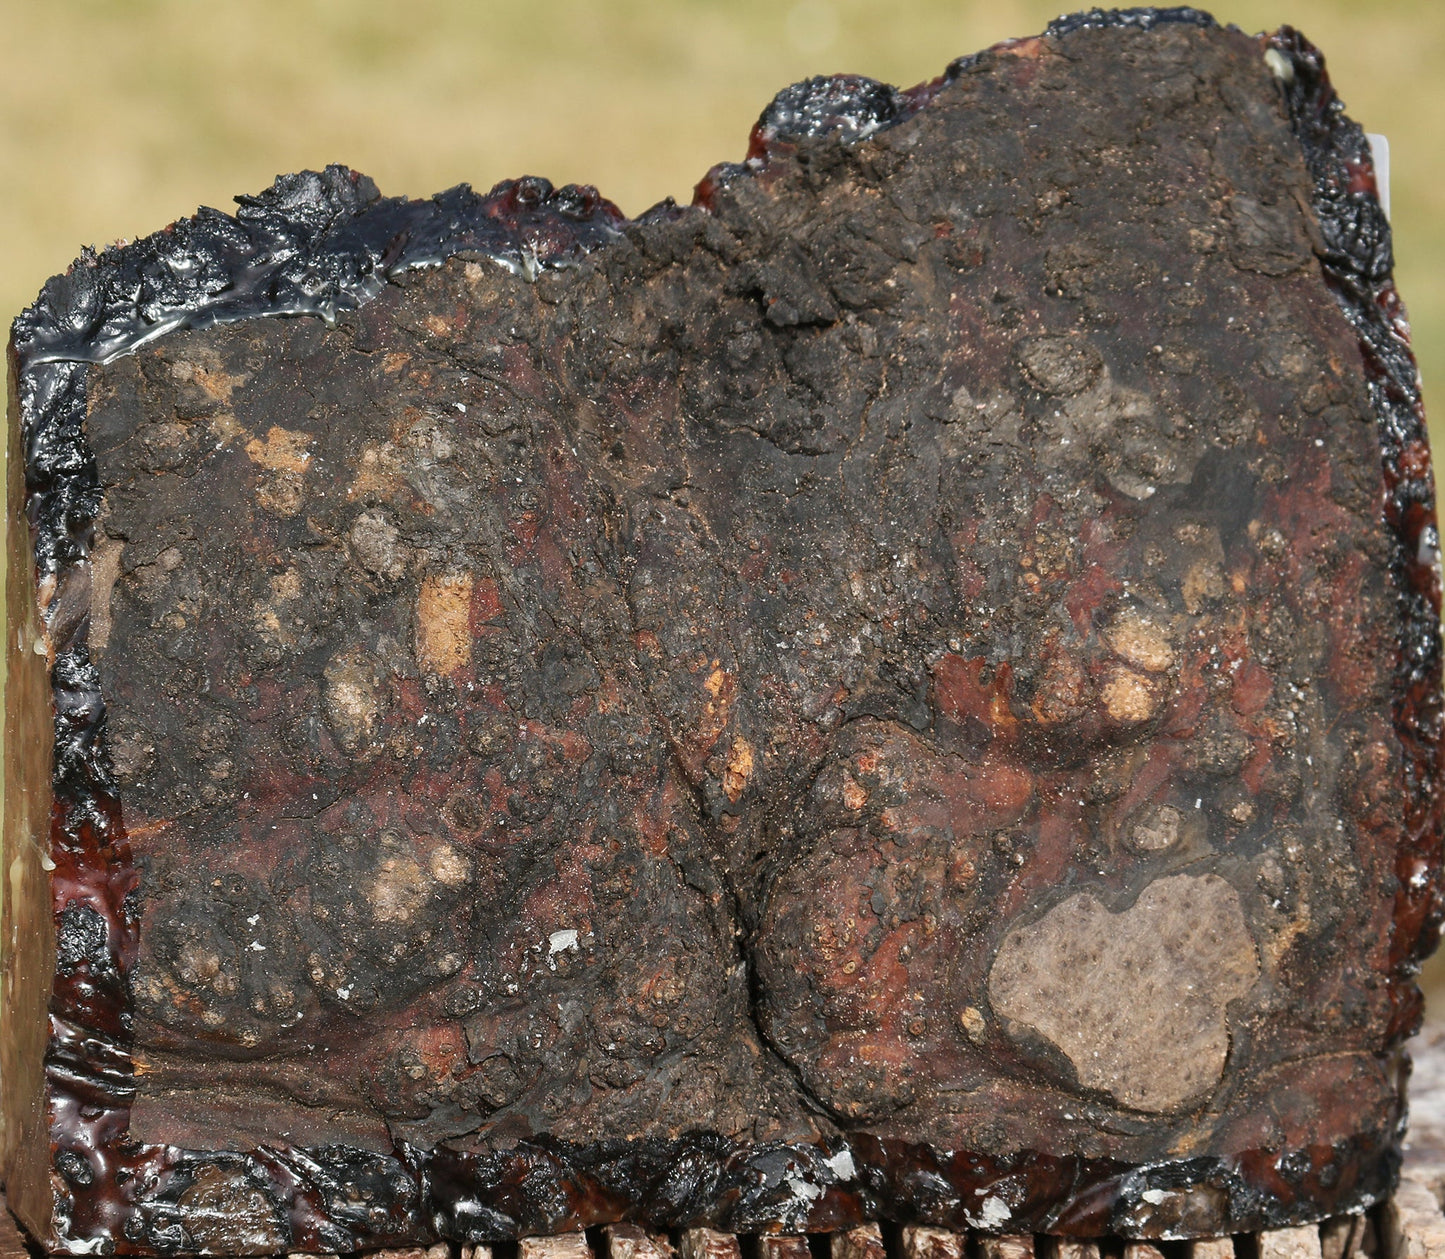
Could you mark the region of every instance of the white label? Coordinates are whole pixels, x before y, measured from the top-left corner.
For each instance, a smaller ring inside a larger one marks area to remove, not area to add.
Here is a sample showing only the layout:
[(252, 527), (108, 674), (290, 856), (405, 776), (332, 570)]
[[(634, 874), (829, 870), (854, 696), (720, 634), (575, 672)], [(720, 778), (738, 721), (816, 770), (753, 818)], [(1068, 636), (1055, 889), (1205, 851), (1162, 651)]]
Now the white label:
[(1376, 133), (1366, 133), (1366, 138), (1371, 150), (1379, 201), (1387, 219), (1390, 217), (1390, 158), (1389, 143), (1386, 136)]

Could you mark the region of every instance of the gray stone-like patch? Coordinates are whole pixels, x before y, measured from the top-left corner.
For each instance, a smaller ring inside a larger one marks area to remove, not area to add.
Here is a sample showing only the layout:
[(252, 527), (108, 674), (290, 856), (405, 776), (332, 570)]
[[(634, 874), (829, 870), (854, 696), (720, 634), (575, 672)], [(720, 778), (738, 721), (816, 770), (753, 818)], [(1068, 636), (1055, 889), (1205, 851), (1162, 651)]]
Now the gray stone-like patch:
[(1172, 1111), (1203, 1100), (1222, 1078), (1229, 1047), (1226, 1003), (1248, 992), (1258, 976), (1257, 956), (1234, 889), (1217, 875), (1179, 875), (1155, 880), (1128, 910), (1112, 914), (1092, 893), (1082, 892), (1063, 901), (1038, 920), (1007, 935), (994, 960), (989, 981), (991, 1003), (1014, 1036), (1027, 1028), (1049, 1040), (1070, 1060), (1082, 1088), (1108, 1093), (1122, 1105), (1149, 1112)]

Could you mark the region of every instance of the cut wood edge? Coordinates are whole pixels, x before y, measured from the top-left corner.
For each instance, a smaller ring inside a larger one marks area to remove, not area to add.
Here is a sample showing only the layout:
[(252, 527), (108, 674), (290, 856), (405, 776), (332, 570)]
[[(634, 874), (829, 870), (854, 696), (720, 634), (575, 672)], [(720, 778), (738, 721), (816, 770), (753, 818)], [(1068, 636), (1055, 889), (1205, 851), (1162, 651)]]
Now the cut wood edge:
[(679, 1248), (682, 1259), (741, 1259), (741, 1247), (736, 1235), (705, 1228), (686, 1229), (681, 1235)]
[(981, 1259), (1035, 1259), (1035, 1239), (1031, 1234), (996, 1236), (980, 1236), (978, 1240)]
[(1320, 1226), (1316, 1225), (1307, 1225), (1297, 1227), (1264, 1231), (1258, 1234), (1258, 1249), (1259, 1259), (1322, 1259)]
[(590, 1246), (584, 1233), (580, 1231), (556, 1235), (527, 1237), (519, 1240), (519, 1259), (594, 1259)]
[[(920, 1226), (902, 1228), (901, 1239), (904, 1259), (965, 1259), (967, 1252), (967, 1235), (936, 1228)], [(1077, 1259), (1098, 1259), (1096, 1250), (1093, 1256), (1078, 1256)]]
[(1445, 1259), (1445, 1219), (1439, 1202), (1429, 1184), (1407, 1172), (1382, 1211), (1384, 1251), (1388, 1259)]
[(50, 1239), (53, 1221), (49, 1128), (45, 1094), (44, 1060), (49, 1036), (48, 1013), (55, 962), (55, 936), (50, 885), (50, 825), (54, 719), (49, 670), (49, 642), (39, 614), (30, 526), (25, 511), (24, 461), (14, 372), (11, 381), (6, 500), (6, 614), (3, 783), (3, 840), (0, 844), (0, 938), (5, 942), (0, 963), (0, 1137), (0, 1174), (9, 1208), (34, 1238)]
[(630, 1224), (613, 1224), (605, 1227), (603, 1231), (606, 1247), (607, 1259), (672, 1259), (676, 1252), (668, 1240), (663, 1236), (651, 1234), (639, 1226)]
[(810, 1259), (811, 1249), (806, 1235), (796, 1234), (765, 1234), (758, 1237), (757, 1252), (757, 1259)]
[(885, 1259), (885, 1248), (881, 1228), (874, 1222), (831, 1235), (830, 1244), (831, 1259)]

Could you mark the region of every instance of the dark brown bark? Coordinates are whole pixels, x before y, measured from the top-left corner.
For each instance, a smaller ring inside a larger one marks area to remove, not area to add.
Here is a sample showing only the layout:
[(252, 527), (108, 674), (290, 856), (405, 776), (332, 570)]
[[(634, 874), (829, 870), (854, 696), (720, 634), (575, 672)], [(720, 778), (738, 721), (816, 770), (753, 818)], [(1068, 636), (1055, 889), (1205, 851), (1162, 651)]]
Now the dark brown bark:
[[(710, 173), (695, 205), (624, 223), (603, 203), (531, 181), (467, 202), (468, 226), (423, 247), (429, 208), (378, 202), (342, 171), (278, 186), (237, 228), (340, 241), (310, 269), (195, 299), (181, 329), (149, 345), (120, 325), (19, 337), (39, 580), (58, 713), (51, 897), (58, 925), (49, 1082), (55, 1215), (27, 1219), (59, 1245), (101, 1237), (125, 1250), (334, 1248), (557, 1231), (606, 1221), (817, 1231), (879, 1218), (999, 1231), (1204, 1236), (1317, 1218), (1377, 1200), (1394, 1175), (1404, 1037), (1419, 1014), (1410, 968), (1434, 939), (1438, 674), (1432, 501), (1409, 352), (1389, 321), (1388, 250), (1357, 132), (1339, 117), (1307, 45), (1222, 31), (1188, 16), (1130, 27), (1078, 21), (970, 60), (911, 94), (846, 78), (791, 88), (760, 120), (749, 165)], [(84, 401), (70, 464), (33, 436), (57, 379)], [(336, 321), (240, 316), (318, 310)]]

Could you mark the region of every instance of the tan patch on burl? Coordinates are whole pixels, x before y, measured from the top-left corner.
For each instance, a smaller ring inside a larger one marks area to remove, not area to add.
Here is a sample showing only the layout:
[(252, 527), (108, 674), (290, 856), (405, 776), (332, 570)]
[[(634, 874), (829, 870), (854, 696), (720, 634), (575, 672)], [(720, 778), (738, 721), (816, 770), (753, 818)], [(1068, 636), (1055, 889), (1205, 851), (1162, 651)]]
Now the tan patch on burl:
[(700, 773), (712, 750), (729, 724), (730, 714), (737, 692), (736, 675), (722, 667), (720, 661), (714, 659), (709, 663), (703, 658), (700, 665), (709, 670), (701, 685), (707, 698), (703, 702), (694, 735), (682, 745), (683, 758), (690, 774)]
[(360, 653), (349, 653), (334, 658), (325, 668), (325, 708), (328, 722), (338, 741), (348, 754), (355, 754), (366, 749), (372, 742), (380, 716), (380, 705), (374, 671), (369, 661)]
[(1030, 707), (1034, 718), (1043, 725), (1051, 725), (1077, 718), (1086, 711), (1091, 701), (1090, 682), (1079, 659), (1071, 653), (1059, 650), (1047, 660), (1038, 682)]
[(392, 498), (403, 488), (400, 478), (401, 462), (393, 442), (385, 442), (379, 446), (371, 445), (364, 447), (356, 464), (356, 474), (347, 492), (349, 499)]
[(459, 887), (466, 883), (470, 875), (470, 864), (464, 855), (451, 845), (443, 843), (434, 848), (429, 859), (429, 870), (433, 878), (447, 887)]
[(450, 675), (468, 666), (471, 659), (470, 607), (474, 580), (470, 573), (428, 575), (420, 585), (416, 613), (416, 653), (418, 662), (426, 672)]
[(262, 639), (276, 646), (287, 647), (294, 645), (296, 635), (293, 630), (294, 623), (285, 606), (299, 598), (302, 590), (300, 573), (294, 568), (288, 568), (281, 573), (271, 575), (268, 581), (269, 601), (257, 600), (253, 605), (253, 626)]
[(722, 784), (725, 793), (730, 802), (736, 803), (745, 789), (754, 767), (754, 750), (747, 740), (738, 735), (733, 741), (723, 775)]
[(308, 448), (313, 440), (311, 434), (272, 426), (268, 431), (264, 441), (254, 437), (245, 445), (245, 452), (252, 461), (270, 470), (297, 473), (305, 472), (312, 458)]
[(265, 510), (279, 517), (292, 518), (300, 512), (305, 496), (304, 481), (300, 474), (282, 470), (275, 473), (257, 488), (257, 503)]
[(1130, 670), (1120, 668), (1112, 673), (1101, 689), (1100, 695), (1108, 714), (1113, 720), (1124, 723), (1138, 723), (1146, 720), (1153, 715), (1156, 705), (1156, 698), (1153, 689), (1146, 678)]
[(967, 1006), (960, 1012), (959, 1019), (960, 1023), (968, 1039), (975, 1044), (983, 1044), (987, 1028), (986, 1022), (982, 1013), (979, 1009), (973, 1006)]
[(230, 411), (221, 411), (209, 417), (208, 424), (210, 432), (217, 442), (223, 445), (230, 445), (244, 438), (250, 440), (251, 436)]
[(1150, 1112), (1172, 1111), (1205, 1098), (1221, 1080), (1230, 1048), (1226, 1003), (1247, 993), (1259, 975), (1258, 959), (1234, 888), (1217, 875), (1175, 875), (1152, 882), (1129, 909), (1113, 914), (1088, 891), (1069, 897), (1032, 924), (1009, 932), (997, 953), (989, 977), (990, 1002), (1012, 1036), (1028, 1029), (1052, 1043), (1070, 1060), (1082, 1088), (1109, 1094), (1125, 1107)]
[(1181, 584), (1181, 594), (1187, 610), (1192, 614), (1197, 614), (1205, 610), (1209, 604), (1222, 597), (1225, 591), (1224, 575), (1219, 565), (1211, 559), (1201, 559), (1190, 566)]
[(1131, 844), (1136, 850), (1144, 852), (1158, 852), (1172, 847), (1179, 841), (1182, 825), (1182, 816), (1179, 810), (1171, 806), (1165, 805), (1152, 811), (1134, 827), (1130, 838)]
[(172, 379), (182, 383), (191, 383), (197, 386), (212, 400), (230, 407), (234, 389), (249, 379), (249, 373), (233, 374), (227, 371), (219, 356), (213, 352), (200, 351), (193, 359), (179, 358), (171, 363), (170, 372)]
[(1132, 610), (1127, 610), (1114, 619), (1105, 635), (1106, 641), (1113, 652), (1137, 668), (1156, 673), (1168, 670), (1174, 662), (1174, 650), (1167, 630), (1156, 622)]
[[(726, 690), (730, 699), (731, 691), (731, 675), (715, 664), (704, 684), (705, 688), (715, 701), (720, 700)], [(728, 703), (729, 699), (721, 699), (722, 703)]]
[(279, 602), (294, 600), (300, 597), (302, 590), (300, 572), (291, 566), (279, 574), (272, 575), (269, 580), (272, 601)]
[(374, 878), (367, 894), (374, 918), (381, 923), (403, 923), (409, 921), (426, 903), (429, 892), (422, 868), (409, 852), (395, 851), (379, 860), (375, 868)]

